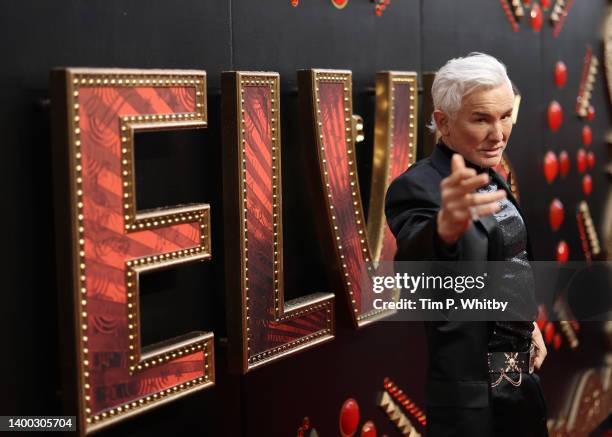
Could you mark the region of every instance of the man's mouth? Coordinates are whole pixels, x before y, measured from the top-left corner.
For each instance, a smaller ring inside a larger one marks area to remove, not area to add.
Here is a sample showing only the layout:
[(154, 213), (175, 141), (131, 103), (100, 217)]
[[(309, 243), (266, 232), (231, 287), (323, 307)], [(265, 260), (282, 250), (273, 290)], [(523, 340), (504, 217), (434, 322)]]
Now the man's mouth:
[(486, 155), (488, 157), (494, 157), (498, 155), (503, 151), (503, 147), (494, 147), (496, 148), (482, 149), (482, 153)]

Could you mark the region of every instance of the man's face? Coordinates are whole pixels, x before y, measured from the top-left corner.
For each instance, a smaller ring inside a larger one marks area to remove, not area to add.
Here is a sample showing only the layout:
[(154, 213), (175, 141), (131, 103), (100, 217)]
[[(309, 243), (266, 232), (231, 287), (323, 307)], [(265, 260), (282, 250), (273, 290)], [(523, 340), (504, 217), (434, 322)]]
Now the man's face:
[(512, 115), (514, 99), (514, 92), (505, 84), (495, 88), (484, 90), (476, 90), (464, 98), (460, 109), (453, 118), (436, 109), (436, 122), (440, 129), (444, 142), (453, 150), (472, 163), (484, 168), (495, 167), (500, 161), (512, 129)]

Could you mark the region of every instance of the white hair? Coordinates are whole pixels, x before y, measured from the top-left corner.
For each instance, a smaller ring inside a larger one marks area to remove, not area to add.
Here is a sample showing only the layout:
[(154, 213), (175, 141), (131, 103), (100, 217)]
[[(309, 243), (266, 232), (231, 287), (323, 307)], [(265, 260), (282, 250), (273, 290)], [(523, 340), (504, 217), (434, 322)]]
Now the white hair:
[[(436, 73), (431, 90), (434, 109), (442, 111), (453, 118), (461, 106), (462, 99), (477, 89), (491, 89), (506, 84), (513, 90), (512, 84), (507, 74), (505, 65), (495, 58), (483, 53), (473, 52), (464, 57), (451, 59)], [(427, 127), (433, 132), (438, 130), (432, 113), (431, 123)]]

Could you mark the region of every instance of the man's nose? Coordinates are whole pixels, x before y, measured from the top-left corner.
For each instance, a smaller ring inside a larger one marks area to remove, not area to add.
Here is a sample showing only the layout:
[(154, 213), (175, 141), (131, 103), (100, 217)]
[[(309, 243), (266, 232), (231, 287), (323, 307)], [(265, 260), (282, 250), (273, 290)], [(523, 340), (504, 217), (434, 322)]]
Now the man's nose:
[(504, 138), (503, 129), (501, 123), (502, 122), (494, 122), (491, 126), (490, 132), (489, 133), (490, 139), (498, 141), (502, 141)]

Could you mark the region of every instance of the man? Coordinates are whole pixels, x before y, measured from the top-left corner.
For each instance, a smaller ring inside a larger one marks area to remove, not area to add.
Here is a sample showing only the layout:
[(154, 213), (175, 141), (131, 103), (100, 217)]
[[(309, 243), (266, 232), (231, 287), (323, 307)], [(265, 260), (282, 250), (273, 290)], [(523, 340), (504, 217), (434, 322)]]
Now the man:
[[(465, 57), (451, 60), (438, 71), (432, 86), (434, 109), (431, 128), (438, 131), (441, 138), (431, 156), (416, 163), (392, 183), (387, 193), (385, 209), (388, 223), (397, 240), (396, 260), (503, 261), (520, 267), (518, 276), (510, 280), (533, 284), (528, 260), (532, 259), (526, 227), (519, 208), (506, 183), (492, 168), (500, 162), (511, 132), (514, 93), (504, 65), (489, 55), (473, 53)], [(538, 370), (547, 354), (538, 326), (530, 320), (511, 322), (426, 322), (429, 357), (426, 398), (429, 437), (454, 436), (468, 437), (487, 436), (546, 436), (546, 408), (538, 378), (529, 367), (529, 360)], [(522, 294), (516, 298), (535, 305), (532, 287), (520, 287)], [(519, 358), (523, 364), (509, 366), (506, 352)]]

